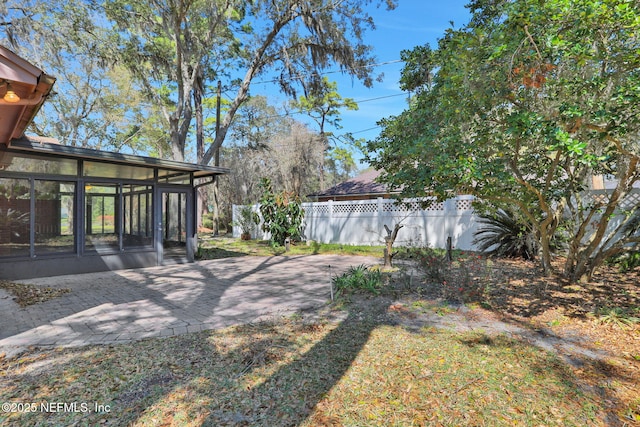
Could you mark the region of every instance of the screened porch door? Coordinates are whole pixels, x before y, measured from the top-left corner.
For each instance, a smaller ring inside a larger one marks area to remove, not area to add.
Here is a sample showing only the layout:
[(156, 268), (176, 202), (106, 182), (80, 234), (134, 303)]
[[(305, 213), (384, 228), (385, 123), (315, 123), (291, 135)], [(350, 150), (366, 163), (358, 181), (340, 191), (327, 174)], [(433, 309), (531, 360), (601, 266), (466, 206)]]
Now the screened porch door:
[(178, 262), (193, 261), (194, 253), (192, 242), (193, 242), (193, 205), (191, 192), (187, 189), (161, 188), (159, 200), (160, 204), (159, 209), (158, 234), (157, 238), (159, 263), (161, 264), (173, 262)]

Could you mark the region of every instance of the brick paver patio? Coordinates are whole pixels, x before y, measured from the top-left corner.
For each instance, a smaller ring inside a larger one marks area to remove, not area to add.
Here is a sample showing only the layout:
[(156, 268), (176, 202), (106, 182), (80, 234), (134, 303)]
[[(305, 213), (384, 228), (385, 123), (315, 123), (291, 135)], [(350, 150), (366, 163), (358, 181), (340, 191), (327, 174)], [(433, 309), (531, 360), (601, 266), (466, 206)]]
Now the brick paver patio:
[(343, 272), (349, 265), (375, 264), (376, 260), (371, 258), (314, 255), (289, 257), (241, 257), (149, 268), (26, 280), (20, 282), (53, 287), (70, 288), (71, 292), (43, 303), (21, 308), (5, 293), (0, 294), (0, 353), (14, 354), (28, 346), (75, 346), (124, 342), (150, 337), (162, 337), (256, 321), (261, 318), (313, 308), (326, 304), (330, 296), (330, 276)]

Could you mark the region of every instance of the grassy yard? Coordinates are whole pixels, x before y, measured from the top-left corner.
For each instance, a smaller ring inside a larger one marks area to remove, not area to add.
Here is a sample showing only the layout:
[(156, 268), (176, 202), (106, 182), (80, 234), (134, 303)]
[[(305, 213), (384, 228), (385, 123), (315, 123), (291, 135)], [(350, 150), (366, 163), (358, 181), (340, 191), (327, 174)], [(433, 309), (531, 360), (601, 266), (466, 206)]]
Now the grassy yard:
[[(2, 361), (0, 402), (71, 402), (88, 403), (88, 413), (2, 413), (0, 419), (4, 425), (117, 425), (154, 426), (245, 425), (250, 426), (319, 425), (384, 426), (431, 425), (481, 425), (490, 420), (490, 425), (547, 425), (570, 426), (603, 425), (601, 416), (607, 405), (577, 383), (571, 370), (553, 355), (530, 345), (501, 336), (488, 336), (481, 331), (462, 333), (428, 327), (411, 329), (391, 321), (387, 314), (389, 301), (381, 300), (376, 304), (351, 304), (344, 320), (306, 322), (300, 317), (277, 319), (271, 322), (122, 345), (33, 352), (16, 359)], [(97, 403), (105, 409), (103, 413), (92, 412)]]
[(200, 239), (200, 245), (197, 255), (198, 259), (211, 259), (249, 255), (256, 256), (305, 255), (327, 254), (371, 256), (382, 257), (383, 251), (383, 246), (329, 244), (314, 242), (308, 244), (304, 242), (296, 242), (290, 246), (290, 251), (286, 252), (284, 247), (280, 246), (272, 246), (269, 241), (255, 240), (247, 240), (245, 241), (228, 237), (205, 237)]
[[(474, 254), (457, 253), (455, 261), (418, 277), (405, 268), (393, 274), (382, 274), (384, 286), (374, 292), (341, 292), (339, 300), (314, 313), (299, 314), (266, 322), (161, 339), (149, 339), (129, 344), (46, 350), (31, 349), (17, 358), (0, 357), (0, 402), (36, 403), (35, 412), (0, 412), (0, 425), (37, 426), (53, 425), (184, 426), (445, 426), (479, 425), (506, 426), (631, 426), (640, 424), (640, 326), (631, 314), (640, 315), (639, 272), (620, 274), (611, 268), (598, 274), (593, 284), (569, 286), (555, 278), (541, 277), (533, 264), (521, 261), (489, 260)], [(234, 253), (269, 251), (271, 247), (261, 242), (237, 242), (224, 249)], [(75, 411), (42, 412), (39, 404), (76, 403)]]

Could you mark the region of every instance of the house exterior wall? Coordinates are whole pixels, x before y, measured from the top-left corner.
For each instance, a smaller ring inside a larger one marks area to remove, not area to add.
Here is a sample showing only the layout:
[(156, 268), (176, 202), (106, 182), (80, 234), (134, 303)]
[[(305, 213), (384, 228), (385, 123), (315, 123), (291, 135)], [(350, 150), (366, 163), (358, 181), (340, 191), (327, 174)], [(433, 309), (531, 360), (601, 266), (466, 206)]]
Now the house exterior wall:
[(157, 265), (157, 256), (155, 251), (142, 251), (119, 254), (95, 254), (79, 256), (59, 255), (42, 257), (35, 259), (13, 259), (0, 261), (0, 279), (16, 280), (72, 274), (80, 274), (104, 271), (147, 267)]

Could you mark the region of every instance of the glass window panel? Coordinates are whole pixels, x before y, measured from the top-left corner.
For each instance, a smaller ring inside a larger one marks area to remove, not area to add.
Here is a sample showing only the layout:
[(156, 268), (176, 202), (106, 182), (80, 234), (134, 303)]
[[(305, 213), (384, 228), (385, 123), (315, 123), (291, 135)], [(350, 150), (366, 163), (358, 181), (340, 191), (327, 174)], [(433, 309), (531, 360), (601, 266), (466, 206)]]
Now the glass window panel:
[(117, 185), (101, 184), (87, 184), (85, 187), (85, 249), (88, 251), (96, 251), (100, 252), (104, 251), (111, 252), (119, 250), (119, 231), (121, 222), (119, 216), (119, 190)]
[(152, 186), (144, 186), (124, 185), (123, 190), (124, 216), (124, 221), (123, 244), (124, 248), (147, 247), (153, 245), (152, 224), (152, 213), (151, 209), (152, 203)]
[(0, 151), (0, 167), (4, 167), (4, 171), (21, 172), (27, 172), (33, 174), (70, 175), (76, 176), (77, 172), (77, 160), (58, 157), (54, 158), (43, 156), (20, 153), (15, 153), (4, 151)]
[(0, 256), (30, 256), (30, 181), (26, 179), (14, 179), (0, 178)]
[(164, 230), (163, 244), (165, 255), (171, 255), (176, 250), (180, 253), (184, 253), (183, 249), (186, 245), (186, 193), (163, 193), (162, 218)]
[(36, 180), (35, 185), (35, 255), (41, 254), (67, 252), (75, 252), (75, 234), (73, 225), (74, 221), (74, 206), (75, 184), (70, 182), (64, 182)]
[(102, 162), (84, 161), (84, 176), (128, 179), (143, 180), (152, 180), (154, 177), (154, 173), (153, 168), (139, 167), (112, 163)]

